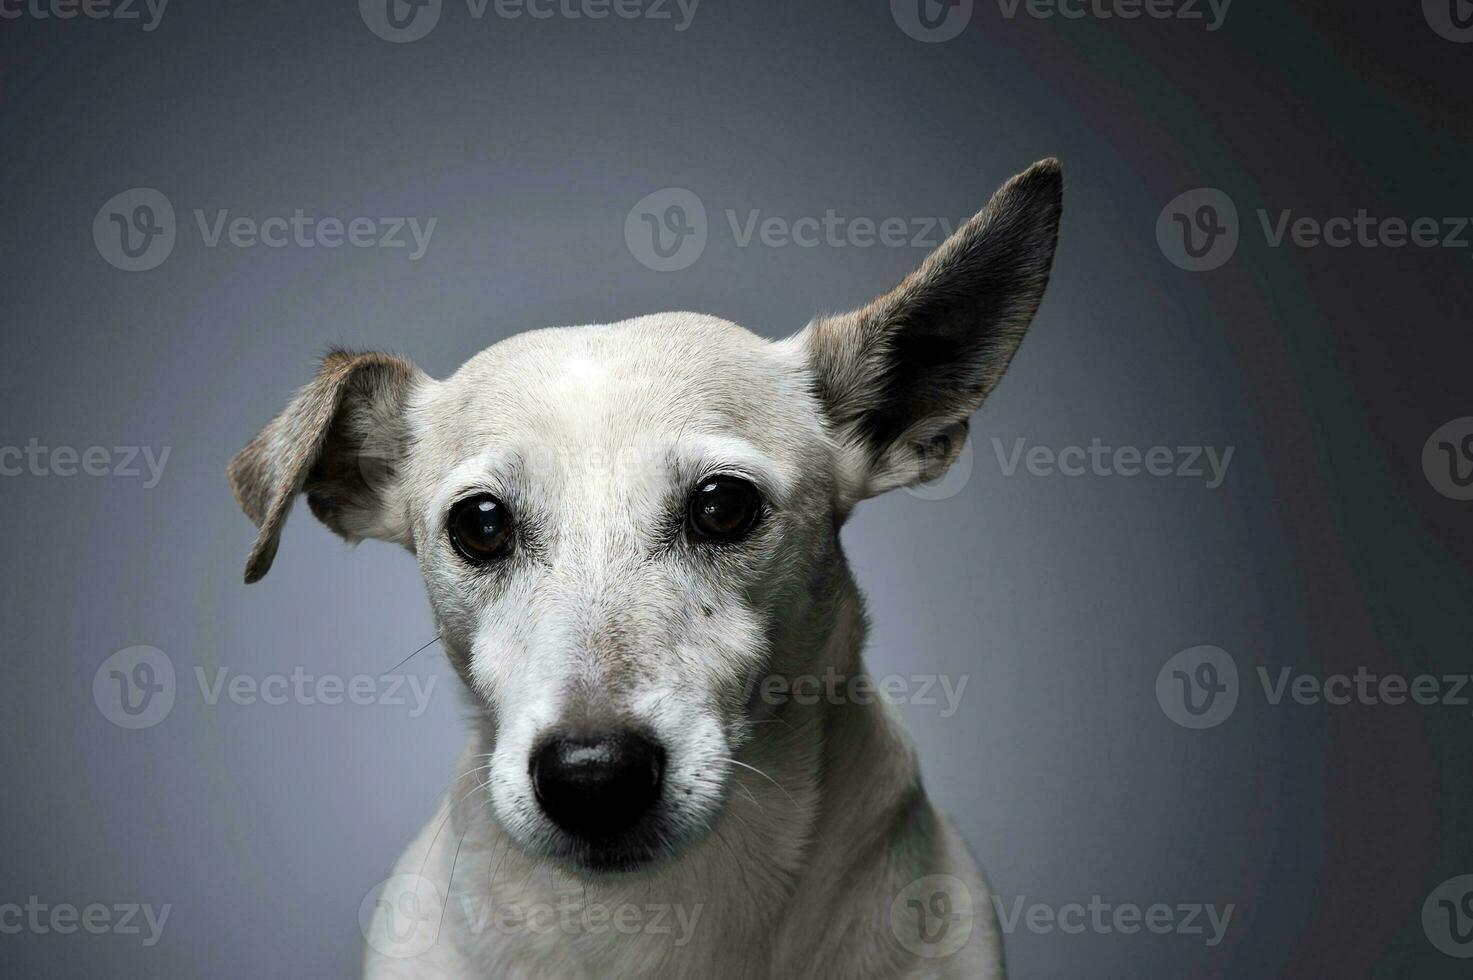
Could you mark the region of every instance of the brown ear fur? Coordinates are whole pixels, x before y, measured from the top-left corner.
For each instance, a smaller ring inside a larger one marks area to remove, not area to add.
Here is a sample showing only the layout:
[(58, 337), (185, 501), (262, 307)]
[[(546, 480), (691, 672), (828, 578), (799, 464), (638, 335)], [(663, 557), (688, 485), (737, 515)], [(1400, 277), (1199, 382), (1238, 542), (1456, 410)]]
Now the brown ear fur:
[(1048, 158), (1009, 180), (979, 213), (960, 228), (897, 287), (856, 312), (814, 321), (808, 330), (809, 365), (832, 427), (842, 443), (863, 454), (869, 493), (938, 477), (961, 450), (968, 420), (999, 381), (1037, 310), (1049, 278), (1062, 208), (1062, 179), (1059, 161)]
[(272, 565), (285, 521), (298, 493), (307, 488), (315, 514), (337, 532), (351, 538), (366, 536), (373, 522), (353, 513), (371, 505), (375, 490), (363, 476), (358, 456), (376, 428), (386, 425), (402, 428), (402, 413), (412, 389), (426, 377), (411, 363), (398, 357), (375, 353), (357, 353), (334, 349), (324, 358), (316, 376), (231, 462), (226, 472), (240, 507), (260, 529), (244, 570), (247, 584), (260, 580)]

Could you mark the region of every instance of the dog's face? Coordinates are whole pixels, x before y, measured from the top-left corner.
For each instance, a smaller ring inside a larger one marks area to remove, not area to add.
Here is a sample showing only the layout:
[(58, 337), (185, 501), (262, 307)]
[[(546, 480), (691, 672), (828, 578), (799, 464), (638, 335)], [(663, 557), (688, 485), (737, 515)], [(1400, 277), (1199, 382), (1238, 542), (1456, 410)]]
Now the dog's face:
[(677, 852), (713, 825), (727, 797), (739, 750), (762, 732), (764, 678), (809, 670), (824, 654), (844, 576), (837, 528), (864, 496), (939, 476), (960, 450), (968, 419), (1006, 368), (1041, 298), (1051, 263), (1060, 209), (1058, 164), (1047, 161), (1018, 176), (901, 286), (855, 313), (816, 321), (796, 336), (775, 344), (714, 317), (670, 313), (611, 325), (536, 331), (494, 345), (439, 383), (397, 357), (333, 353), (314, 380), (233, 462), (230, 476), (243, 507), (262, 528), (246, 571), (251, 582), (269, 569), (292, 498), (304, 491), (315, 515), (344, 537), (396, 540), (417, 555), (446, 650), (484, 716), (491, 752), (483, 778), (497, 820), (525, 850), (590, 872), (629, 869)]
[(672, 313), (609, 326), (544, 330), (511, 338), (476, 356), (447, 381), (416, 389), (398, 508), (425, 578), (445, 647), (485, 713), (495, 738), (486, 779), (499, 822), (527, 849), (595, 868), (631, 867), (693, 837), (715, 820), (735, 750), (750, 732), (747, 699), (798, 596), (807, 596), (817, 557), (834, 548), (832, 450), (796, 352), (711, 318)]

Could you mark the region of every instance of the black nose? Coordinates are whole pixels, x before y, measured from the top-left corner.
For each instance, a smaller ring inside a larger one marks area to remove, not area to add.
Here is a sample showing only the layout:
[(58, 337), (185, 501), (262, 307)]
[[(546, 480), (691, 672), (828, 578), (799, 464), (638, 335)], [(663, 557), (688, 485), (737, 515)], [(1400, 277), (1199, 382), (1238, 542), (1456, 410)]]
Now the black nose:
[(629, 829), (659, 799), (665, 755), (661, 746), (642, 735), (628, 731), (574, 735), (561, 733), (548, 738), (532, 755), (530, 772), (536, 797), (549, 818), (568, 833), (589, 837), (611, 837)]

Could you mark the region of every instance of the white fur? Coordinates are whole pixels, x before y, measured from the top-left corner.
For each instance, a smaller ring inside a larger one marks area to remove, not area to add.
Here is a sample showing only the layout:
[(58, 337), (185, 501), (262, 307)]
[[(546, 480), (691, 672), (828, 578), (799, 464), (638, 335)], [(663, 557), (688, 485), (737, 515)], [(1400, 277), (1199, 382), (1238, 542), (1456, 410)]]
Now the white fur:
[[(403, 959), (369, 948), (366, 976), (541, 978), (1000, 977), (1002, 973), (986, 885), (961, 840), (924, 802), (910, 745), (891, 711), (879, 706), (787, 704), (775, 718), (748, 718), (745, 691), (769, 670), (859, 672), (863, 629), (859, 599), (833, 536), (833, 512), (853, 506), (842, 487), (840, 457), (806, 385), (800, 345), (770, 343), (716, 319), (676, 313), (610, 326), (541, 331), (492, 347), (446, 382), (428, 382), (414, 394), (411, 417), (416, 446), (403, 479), (413, 538), (447, 645), (468, 651), (469, 686), (489, 717), (472, 738), (446, 803), (400, 860), (395, 875), (424, 875), (445, 907), (433, 948)], [(679, 809), (670, 857), (643, 873), (587, 874), (545, 856), (557, 832), (537, 809), (527, 763), (534, 739), (560, 723), (573, 690), (597, 692), (599, 710), (646, 724), (670, 751), (665, 792)], [(719, 577), (694, 561), (647, 561), (661, 506), (710, 472), (740, 473), (761, 487), (773, 504), (770, 533)], [(482, 489), (534, 508), (557, 533), (547, 560), (491, 587), (474, 585), (445, 540), (441, 522), (453, 501)], [(894, 934), (890, 904), (908, 882), (938, 872), (962, 878), (973, 894), (973, 935), (961, 953), (933, 962), (910, 955)], [(495, 927), (494, 909), (557, 906), (562, 895), (611, 910), (671, 906), (698, 918), (680, 946), (681, 934)], [(597, 633), (617, 628), (632, 648), (601, 660)], [(577, 384), (545, 385), (572, 364)], [(743, 372), (713, 372), (711, 362), (743, 365)], [(388, 944), (390, 954), (418, 948)]]

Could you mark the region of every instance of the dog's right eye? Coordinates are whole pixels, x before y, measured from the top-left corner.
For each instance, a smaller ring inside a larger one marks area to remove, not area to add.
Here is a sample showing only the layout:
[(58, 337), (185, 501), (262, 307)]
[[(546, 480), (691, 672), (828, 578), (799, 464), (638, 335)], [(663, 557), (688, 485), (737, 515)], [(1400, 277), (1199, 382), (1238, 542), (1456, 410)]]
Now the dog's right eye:
[(733, 542), (745, 537), (756, 523), (761, 511), (761, 497), (757, 489), (745, 480), (727, 476), (718, 476), (701, 483), (691, 495), (688, 506), (690, 526), (699, 537), (717, 542)]
[(448, 534), (454, 548), (469, 561), (480, 564), (505, 556), (510, 551), (513, 537), (513, 523), (510, 512), (502, 502), (490, 494), (481, 494), (458, 502), (451, 510), (448, 523)]

